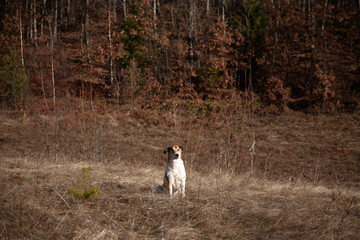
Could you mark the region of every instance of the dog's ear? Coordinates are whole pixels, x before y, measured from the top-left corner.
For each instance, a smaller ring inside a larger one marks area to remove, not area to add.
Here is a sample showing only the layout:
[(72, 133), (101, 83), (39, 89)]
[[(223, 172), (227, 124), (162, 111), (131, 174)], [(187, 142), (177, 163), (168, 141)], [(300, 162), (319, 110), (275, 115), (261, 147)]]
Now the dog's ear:
[(179, 145), (179, 147), (183, 152), (184, 148), (182, 145)]
[(168, 147), (164, 150), (164, 154), (165, 154), (173, 147)]

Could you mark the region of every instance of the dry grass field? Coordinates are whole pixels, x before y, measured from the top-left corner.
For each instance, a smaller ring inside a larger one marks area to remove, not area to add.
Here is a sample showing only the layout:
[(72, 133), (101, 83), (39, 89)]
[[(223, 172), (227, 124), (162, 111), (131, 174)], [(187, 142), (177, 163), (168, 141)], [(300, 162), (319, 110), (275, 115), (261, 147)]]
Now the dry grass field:
[[(217, 112), (216, 106), (207, 106), (207, 109), (186, 110), (187, 114), (171, 109), (138, 109), (132, 112), (116, 111), (96, 115), (90, 111), (70, 111), (51, 115), (7, 113), (0, 114), (0, 239), (7, 239), (334, 239), (360, 239), (360, 118), (359, 114), (311, 115), (289, 113), (278, 115)], [(155, 193), (156, 186), (162, 183), (164, 168), (163, 148), (175, 144), (181, 144), (185, 147), (184, 158), (188, 176), (186, 197), (170, 199), (167, 195)], [(88, 198), (83, 194), (71, 194), (71, 188), (79, 192), (93, 187), (97, 189)], [(253, 151), (248, 150), (254, 145)]]

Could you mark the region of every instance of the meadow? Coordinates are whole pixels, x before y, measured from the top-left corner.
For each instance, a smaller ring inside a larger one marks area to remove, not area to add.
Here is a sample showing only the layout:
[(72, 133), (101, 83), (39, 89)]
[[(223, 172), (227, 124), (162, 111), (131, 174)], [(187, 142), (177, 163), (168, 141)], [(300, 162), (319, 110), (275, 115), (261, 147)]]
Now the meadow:
[[(90, 108), (63, 110), (48, 114), (3, 111), (0, 116), (0, 239), (356, 239), (360, 237), (360, 118), (358, 114), (336, 113), (329, 115), (290, 112), (276, 114), (252, 109), (237, 103), (204, 102), (198, 101), (189, 103), (177, 101), (165, 103), (157, 107), (125, 107), (102, 112)], [(183, 155), (187, 172), (187, 197), (170, 199), (167, 195), (155, 193), (156, 186), (162, 184), (165, 156), (162, 150), (174, 144), (182, 144), (185, 148)]]

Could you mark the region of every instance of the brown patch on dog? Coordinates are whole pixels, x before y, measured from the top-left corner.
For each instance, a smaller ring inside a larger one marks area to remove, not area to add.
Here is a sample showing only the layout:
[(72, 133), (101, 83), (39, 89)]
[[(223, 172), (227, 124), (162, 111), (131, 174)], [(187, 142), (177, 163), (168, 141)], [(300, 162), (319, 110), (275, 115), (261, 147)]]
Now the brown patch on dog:
[(184, 149), (182, 145), (174, 145), (174, 146), (166, 148), (164, 151), (164, 154), (172, 152), (176, 152), (183, 151), (183, 149)]
[(164, 189), (168, 189), (169, 181), (168, 177), (165, 171), (164, 181), (163, 186)]

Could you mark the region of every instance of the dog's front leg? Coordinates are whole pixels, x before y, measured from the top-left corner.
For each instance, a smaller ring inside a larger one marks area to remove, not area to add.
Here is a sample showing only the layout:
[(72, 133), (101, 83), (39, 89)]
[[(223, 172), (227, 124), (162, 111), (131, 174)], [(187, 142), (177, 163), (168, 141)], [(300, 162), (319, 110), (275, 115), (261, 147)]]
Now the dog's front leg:
[(173, 195), (173, 188), (172, 184), (173, 186), (173, 181), (171, 180), (169, 180), (169, 186), (168, 184), (169, 190), (169, 191), (171, 198)]
[(182, 182), (181, 191), (183, 199), (185, 196), (185, 182), (186, 181)]

